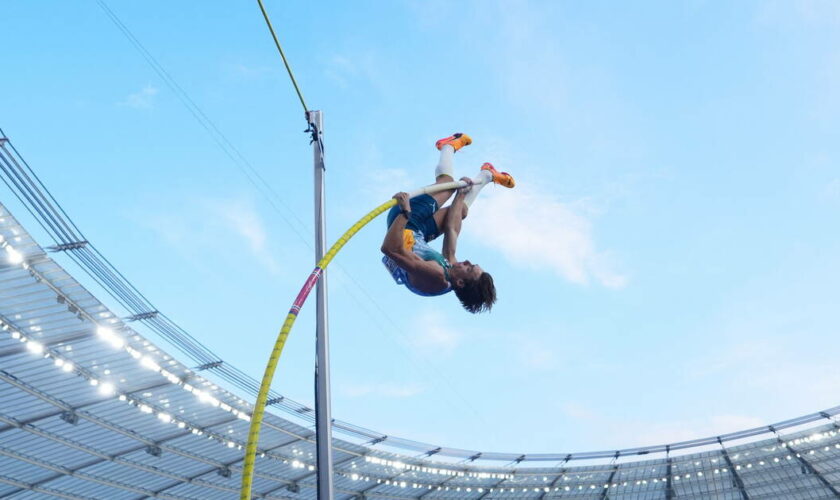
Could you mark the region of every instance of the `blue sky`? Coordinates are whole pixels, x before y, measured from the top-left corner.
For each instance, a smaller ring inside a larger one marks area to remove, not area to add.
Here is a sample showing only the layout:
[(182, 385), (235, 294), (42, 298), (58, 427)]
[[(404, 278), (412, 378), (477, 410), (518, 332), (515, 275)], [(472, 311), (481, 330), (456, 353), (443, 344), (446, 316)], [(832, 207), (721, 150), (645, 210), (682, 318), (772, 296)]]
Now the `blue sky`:
[[(324, 111), (327, 159), (328, 238), (331, 242), (360, 217), (394, 193), (431, 182), (437, 155), (432, 142), (454, 131), (470, 132), (475, 142), (455, 157), (458, 175), (472, 175), (485, 160), (517, 176), (513, 191), (487, 187), (466, 220), (458, 255), (483, 265), (495, 277), (500, 300), (490, 315), (471, 316), (452, 299), (422, 299), (394, 286), (378, 260), (384, 221), (374, 221), (338, 256), (330, 274), (334, 417), (387, 433), (455, 447), (510, 452), (567, 452), (661, 443), (734, 431), (837, 405), (840, 256), (840, 9), (835, 2), (644, 2), (629, 6), (606, 2), (330, 2), (319, 4), (270, 1), (266, 4), (310, 107)], [(258, 190), (224, 151), (96, 4), (92, 1), (5, 4), (7, 23), (0, 35), (4, 53), (0, 125), (87, 236), (162, 310), (234, 364), (259, 377), (285, 313), (313, 265), (311, 152), (300, 107), (254, 2), (109, 2), (110, 7), (271, 188)], [(296, 400), (311, 402), (314, 333), (312, 305), (304, 310), (284, 353), (273, 387)], [(19, 219), (39, 233), (5, 191), (0, 193)]]

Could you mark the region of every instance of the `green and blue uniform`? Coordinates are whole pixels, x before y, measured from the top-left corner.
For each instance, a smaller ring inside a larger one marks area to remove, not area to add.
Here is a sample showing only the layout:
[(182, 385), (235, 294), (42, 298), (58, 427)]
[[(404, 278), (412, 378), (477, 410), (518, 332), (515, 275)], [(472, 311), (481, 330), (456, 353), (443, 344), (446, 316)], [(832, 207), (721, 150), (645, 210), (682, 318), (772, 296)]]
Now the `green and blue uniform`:
[[(433, 261), (442, 267), (446, 280), (449, 281), (449, 275), (448, 271), (451, 265), (443, 255), (429, 246), (428, 242), (438, 237), (440, 233), (433, 216), (438, 209), (438, 204), (432, 196), (426, 194), (410, 199), (411, 215), (407, 222), (403, 237), (405, 248), (410, 250), (416, 255), (425, 261)], [(383, 256), (382, 261), (397, 284), (404, 285), (415, 294), (423, 296), (436, 296), (445, 294), (453, 290), (449, 286), (438, 292), (431, 293), (418, 290), (410, 283), (406, 271), (398, 266), (394, 261), (387, 256)], [(387, 223), (389, 228), (401, 211), (397, 205), (388, 212)]]

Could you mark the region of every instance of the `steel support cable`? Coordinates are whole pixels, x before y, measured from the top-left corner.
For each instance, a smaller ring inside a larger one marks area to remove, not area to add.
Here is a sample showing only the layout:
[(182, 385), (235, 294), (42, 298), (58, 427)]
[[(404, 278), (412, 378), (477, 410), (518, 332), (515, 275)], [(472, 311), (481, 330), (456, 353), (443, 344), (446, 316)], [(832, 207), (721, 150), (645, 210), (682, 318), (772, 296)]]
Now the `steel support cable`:
[[(71, 243), (84, 239), (77, 227), (72, 223), (58, 204), (51, 203), (47, 196), (54, 201), (48, 191), (39, 189), (40, 181), (26, 165), (28, 169), (38, 181), (37, 185), (22, 167), (15, 160), (15, 164), (20, 172), (3, 170), (16, 186), (17, 190), (9, 186), (19, 199), (31, 212), (51, 236), (56, 243)], [(26, 197), (27, 204), (20, 196)], [(32, 210), (36, 211), (39, 216), (35, 215)], [(61, 217), (60, 211), (66, 217)], [(3, 158), (5, 164), (7, 159)], [(45, 224), (53, 230), (48, 229)], [(63, 230), (60, 226), (64, 226)]]
[[(70, 243), (82, 240), (84, 237), (63, 209), (55, 200), (37, 176), (19, 154), (13, 144), (7, 140), (12, 149), (26, 167), (25, 169), (9, 154), (14, 166), (6, 159), (4, 155), (0, 155), (8, 169), (0, 165), (8, 180), (4, 177), (4, 182), (56, 243)], [(82, 265), (83, 269), (91, 276), (91, 271)], [(8, 154), (4, 146), (2, 150)], [(8, 183), (12, 181), (14, 187)], [(102, 287), (109, 290), (107, 286)], [(128, 297), (123, 297), (126, 301)]]
[(192, 345), (194, 348), (203, 353), (204, 358), (204, 362), (213, 362), (223, 360), (220, 356), (209, 348), (205, 346), (173, 321), (169, 317), (162, 313), (158, 313), (156, 316), (144, 322), (148, 324), (159, 324), (163, 325), (177, 333), (179, 339), (186, 344)]
[(145, 297), (119, 273), (115, 269), (109, 262), (105, 261), (100, 257), (101, 255), (91, 243), (85, 246), (85, 247), (71, 250), (70, 252), (81, 258), (85, 258), (95, 266), (94, 268), (99, 275), (114, 283), (126, 300), (131, 306), (129, 310), (135, 314), (148, 311), (153, 307)]
[(199, 344), (186, 340), (176, 331), (169, 327), (158, 318), (151, 318), (142, 321), (143, 324), (155, 331), (165, 339), (190, 357), (193, 361), (199, 365), (215, 362), (219, 360), (219, 358)]
[(87, 259), (82, 259), (72, 253), (68, 252), (68, 257), (104, 290), (128, 311), (131, 312), (131, 309), (122, 296), (123, 295), (118, 294), (105, 278), (96, 273), (89, 265)]
[[(81, 236), (81, 231), (69, 217), (63, 208), (47, 189), (36, 173), (17, 150), (13, 143), (8, 139), (8, 144), (22, 164), (26, 167), (32, 178), (36, 181), (36, 185), (41, 187), (46, 195), (52, 202), (63, 216), (63, 220), (68, 224)], [(0, 134), (4, 138), (8, 138), (0, 127)]]
[(42, 226), (54, 241), (60, 242), (59, 233), (48, 218), (30, 196), (26, 187), (22, 185), (19, 176), (15, 175), (14, 169), (4, 155), (0, 155), (2, 162), (0, 162), (0, 170), (5, 174), (4, 181), (9, 188), (14, 192), (16, 196), (27, 208), (34, 217), (39, 220)]
[[(95, 253), (95, 249), (85, 248), (71, 250), (69, 253), (83, 263), (81, 267), (89, 270), (100, 283), (107, 290), (133, 314), (140, 314), (154, 309), (153, 305), (141, 294), (118, 272), (110, 265), (106, 265)], [(181, 329), (170, 327), (164, 322), (157, 320), (158, 326), (155, 330), (199, 363), (204, 363), (217, 360), (217, 356)], [(155, 322), (156, 318), (152, 318), (151, 322)]]
[[(396, 204), (396, 199), (390, 199), (374, 209), (349, 228), (330, 248), (316, 266), (304, 283), (289, 311), (278, 335), (263, 376), (251, 420), (243, 466), (240, 500), (250, 500), (258, 440), (267, 398), (276, 368), (287, 338), (309, 294), (335, 256), (355, 234), (375, 218)], [(410, 198), (425, 194), (429, 194), (463, 187), (468, 184), (463, 181), (434, 184), (408, 193)]]
[(128, 292), (124, 286), (109, 273), (103, 270), (103, 266), (84, 249), (75, 249), (67, 252), (82, 263), (82, 267), (88, 269), (89, 273), (93, 273), (99, 280), (106, 284), (106, 289), (112, 290), (112, 295), (117, 294), (119, 300), (127, 310), (133, 313), (136, 312), (138, 301)]
[[(228, 364), (224, 364), (217, 370), (222, 374), (228, 378), (226, 379), (237, 381), (240, 388), (246, 391), (252, 396), (256, 396), (259, 391), (259, 382), (246, 374), (233, 365)], [(272, 392), (268, 395), (273, 399), (280, 401), (285, 399), (280, 393)]]
[(294, 212), (242, 154), (193, 100), (189, 95), (143, 45), (120, 19), (107, 5), (103, 0), (96, 0), (106, 14), (164, 82), (211, 137), (225, 154), (244, 175), (255, 188), (264, 195), (269, 203), (300, 238), (303, 242), (307, 240), (282, 212), (272, 198), (276, 199), (291, 215), (302, 228), (307, 227)]
[[(24, 180), (19, 173), (20, 166), (13, 156), (5, 148), (5, 144), (0, 144), (2, 163), (0, 167), (9, 179), (6, 183), (13, 191), (15, 191), (8, 182), (12, 182), (17, 189), (16, 195), (21, 202), (35, 210), (41, 217), (38, 222), (43, 221), (41, 225), (56, 242), (70, 240), (62, 240), (60, 237), (61, 231), (54, 225), (55, 221), (44, 212), (41, 203), (36, 203), (30, 186), (27, 186)], [(25, 197), (29, 204), (25, 203), (21, 198), (21, 196)], [(7, 144), (11, 144), (5, 136)], [(45, 227), (44, 224), (50, 225), (50, 228)], [(30, 209), (30, 213), (35, 214)]]
[(58, 232), (61, 233), (71, 242), (79, 241), (79, 238), (63, 219), (56, 209), (44, 193), (44, 192), (38, 189), (36, 184), (24, 168), (20, 164), (14, 156), (8, 155), (16, 168), (19, 177), (24, 185), (29, 186), (29, 191), (43, 209), (48, 215), (52, 222), (58, 226)]
[(144, 295), (92, 244), (88, 244), (83, 250), (89, 253), (92, 259), (99, 263), (101, 272), (106, 273), (116, 282), (120, 283), (124, 293), (133, 298), (131, 302), (135, 304), (133, 314), (141, 314), (156, 310), (155, 307), (148, 298)]
[[(49, 228), (45, 227), (48, 225), (52, 228), (51, 218), (45, 215), (38, 207), (31, 203), (31, 199), (16, 182), (15, 184), (19, 191), (12, 188), (8, 181), (4, 178), (4, 182), (38, 222), (51, 236), (56, 243), (67, 243), (60, 235), (52, 234)], [(112, 281), (109, 284), (107, 277), (96, 272), (89, 266), (94, 266), (95, 260), (93, 263), (89, 261), (85, 264), (81, 263), (79, 257), (76, 257), (71, 254), (71, 258), (90, 276), (101, 286), (125, 306), (125, 301), (130, 301), (130, 298), (122, 295), (116, 297), (114, 287), (118, 284)], [(28, 204), (23, 198), (30, 202)], [(35, 214), (36, 211), (41, 217)]]
[(191, 357), (198, 365), (202, 365), (219, 361), (219, 357), (199, 344), (185, 340), (170, 328), (166, 328), (162, 322), (157, 318), (152, 318), (142, 322), (157, 332), (171, 343)]
[(50, 223), (39, 209), (39, 207), (35, 206), (31, 198), (26, 191), (20, 184), (19, 179), (14, 175), (12, 167), (5, 156), (0, 155), (1, 160), (0, 165), (0, 171), (5, 174), (3, 181), (15, 195), (22, 204), (26, 206), (31, 215), (36, 218), (47, 233), (54, 241), (57, 241), (55, 229)]
[[(229, 365), (224, 363), (219, 366), (213, 368), (213, 373), (217, 373), (221, 377), (226, 380), (227, 380), (235, 386), (242, 390), (250, 396), (255, 396), (258, 392), (259, 386), (256, 381), (244, 375), (240, 372), (234, 369)], [(272, 394), (272, 397), (280, 397), (276, 394)]]
[[(91, 277), (130, 312), (136, 314), (149, 310), (136, 295), (132, 293), (133, 287), (124, 285), (125, 281), (119, 279), (86, 248), (82, 249), (75, 249), (68, 252), (69, 256)], [(199, 363), (207, 363), (213, 355), (207, 348), (195, 341), (191, 343), (182, 339), (163, 328), (159, 327), (151, 327), (164, 338), (180, 349), (184, 353)], [(209, 355), (201, 351), (209, 352)]]
[(154, 317), (142, 321), (142, 323), (158, 333), (169, 342), (187, 354), (196, 364), (201, 365), (218, 361), (218, 357), (212, 356), (212, 353), (208, 353), (197, 345), (187, 341), (166, 323), (166, 322)]
[(162, 334), (167, 335), (171, 342), (182, 349), (187, 349), (194, 353), (195, 360), (200, 364), (210, 363), (222, 360), (218, 355), (195, 339), (175, 324), (165, 315), (159, 314), (157, 316), (144, 320), (143, 323)]
[[(67, 243), (84, 239), (83, 235), (50, 193), (10, 142), (6, 141), (21, 161), (13, 163), (3, 155), (0, 167), (5, 175), (3, 181), (56, 243)], [(86, 247), (70, 250), (67, 255), (101, 286), (130, 312), (137, 314), (153, 310), (154, 306), (90, 243)], [(218, 360), (217, 356), (166, 317), (165, 322), (161, 322), (153, 328), (188, 355), (201, 363)], [(21, 167), (20, 162), (29, 170), (29, 174)], [(2, 150), (14, 160), (7, 150)], [(61, 230), (64, 225), (65, 231)]]
[[(49, 230), (45, 224), (38, 215), (36, 215), (33, 209), (30, 205), (26, 203), (22, 196), (15, 188), (7, 176), (1, 176), (4, 183), (14, 195), (44, 230), (51, 238), (53, 237)], [(2, 163), (0, 163), (0, 172), (5, 172), (5, 168), (4, 168)]]
[[(113, 284), (112, 290), (121, 297), (121, 302), (132, 314), (141, 314), (156, 310), (153, 304), (140, 292), (91, 244), (84, 248), (70, 251), (80, 257), (84, 256), (99, 278)], [(156, 317), (144, 323), (156, 325), (152, 328), (201, 364), (218, 360), (218, 356), (160, 312)]]
[(257, 0), (262, 13), (268, 28), (285, 66), (300, 101), (305, 113), (309, 111), (293, 73), (280, 43), (276, 35), (267, 12), (263, 4), (262, 0)]

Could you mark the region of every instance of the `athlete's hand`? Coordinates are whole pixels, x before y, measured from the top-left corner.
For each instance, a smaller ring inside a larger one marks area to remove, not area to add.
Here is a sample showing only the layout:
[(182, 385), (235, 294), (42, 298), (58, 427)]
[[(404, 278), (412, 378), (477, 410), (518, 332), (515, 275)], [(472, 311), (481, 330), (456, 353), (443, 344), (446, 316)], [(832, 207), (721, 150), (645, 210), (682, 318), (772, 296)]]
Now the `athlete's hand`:
[(459, 180), (467, 184), (467, 185), (458, 189), (458, 193), (462, 195), (465, 195), (471, 190), (474, 183), (472, 179), (468, 177), (463, 177)]
[(401, 210), (404, 210), (409, 212), (411, 211), (409, 195), (405, 192), (400, 192), (391, 197), (397, 201), (397, 203)]

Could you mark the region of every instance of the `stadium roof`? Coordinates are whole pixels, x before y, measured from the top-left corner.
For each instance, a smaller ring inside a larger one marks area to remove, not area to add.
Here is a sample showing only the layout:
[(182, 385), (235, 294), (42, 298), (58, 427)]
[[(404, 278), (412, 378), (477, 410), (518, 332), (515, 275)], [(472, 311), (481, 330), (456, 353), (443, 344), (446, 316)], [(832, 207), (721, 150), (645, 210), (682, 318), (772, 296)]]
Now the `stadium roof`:
[[(133, 314), (121, 318), (60, 266), (0, 203), (0, 497), (133, 498), (209, 499), (234, 497), (239, 491), (240, 467), (248, 430), (254, 382), (216, 356), (154, 309), (83, 237), (46, 192), (37, 190), (37, 177), (24, 175), (23, 162), (0, 141), (0, 169), (7, 184), (55, 240), (53, 251), (66, 252)], [(342, 439), (334, 439), (336, 497), (433, 498), (835, 498), (840, 497), (840, 438), (836, 421), (839, 407), (769, 426), (687, 442), (614, 451), (544, 454), (508, 454), (446, 448), (385, 435), (343, 422), (335, 422)], [(253, 492), (261, 498), (315, 498), (316, 487), (312, 409), (273, 393), (271, 410), (263, 424)], [(164, 351), (132, 327), (141, 322), (180, 347), (179, 357)], [(232, 386), (221, 387), (201, 374), (209, 371)]]

